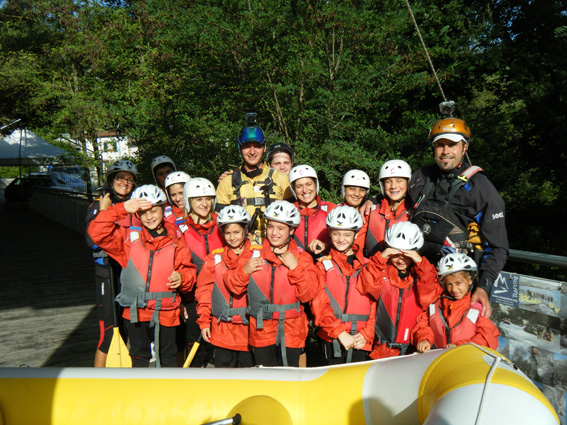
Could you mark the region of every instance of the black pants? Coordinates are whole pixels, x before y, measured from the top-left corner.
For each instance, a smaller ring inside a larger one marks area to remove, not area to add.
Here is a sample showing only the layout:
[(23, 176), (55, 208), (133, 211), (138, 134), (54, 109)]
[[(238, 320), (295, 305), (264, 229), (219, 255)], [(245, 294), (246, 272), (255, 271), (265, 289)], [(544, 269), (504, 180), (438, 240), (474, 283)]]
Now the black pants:
[[(196, 309), (197, 309), (197, 301), (191, 301), (185, 305), (188, 314), (188, 318), (185, 324), (185, 346), (188, 351), (189, 352), (194, 344), (198, 339), (201, 334), (201, 330), (197, 322), (198, 317)], [(214, 346), (206, 341), (202, 340), (190, 366), (194, 368), (200, 368), (204, 366), (208, 363), (213, 363), (213, 359), (215, 355), (214, 350)]]
[[(253, 347), (252, 352), (255, 365), (270, 366), (283, 366), (283, 364), (280, 346), (273, 345), (265, 347)], [(303, 350), (302, 348), (290, 348), (286, 347), (286, 351), (288, 366), (299, 367), (299, 357)]]
[(159, 348), (160, 363), (162, 367), (177, 367), (176, 356), (177, 349), (176, 342), (176, 327), (172, 327), (160, 326), (160, 330), (159, 345), (154, 342), (154, 328), (149, 326), (149, 322), (144, 322), (132, 323), (128, 320), (128, 332), (130, 343), (130, 355), (132, 359), (132, 367), (148, 367), (151, 356), (151, 341)]
[(214, 364), (215, 368), (243, 368), (250, 367), (254, 366), (251, 352), (247, 351), (237, 351), (223, 348), (219, 347), (215, 347)]
[[(345, 364), (347, 361), (347, 355), (348, 351), (339, 343), (341, 352), (341, 356), (335, 358), (333, 344), (330, 342), (320, 339), (321, 349), (322, 349), (326, 364), (329, 365)], [(370, 359), (368, 356), (369, 352), (361, 350), (353, 349), (352, 352), (352, 363), (365, 361)]]

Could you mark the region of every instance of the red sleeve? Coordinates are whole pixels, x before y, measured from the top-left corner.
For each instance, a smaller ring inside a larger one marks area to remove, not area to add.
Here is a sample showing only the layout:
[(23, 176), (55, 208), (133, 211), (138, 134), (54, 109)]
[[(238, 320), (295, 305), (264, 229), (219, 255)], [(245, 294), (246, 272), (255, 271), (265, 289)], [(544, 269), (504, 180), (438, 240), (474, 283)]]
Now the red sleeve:
[(223, 279), (225, 285), (232, 293), (236, 295), (240, 295), (246, 292), (249, 281), (250, 275), (246, 274), (243, 269), (246, 264), (253, 255), (252, 249), (242, 252), (239, 258), (234, 267), (230, 269), (224, 274)]
[(315, 325), (322, 328), (327, 335), (334, 339), (347, 329), (344, 324), (340, 319), (337, 319), (330, 304), (330, 300), (326, 291), (326, 275), (324, 267), (321, 262), (318, 262), (316, 266), (318, 271), (319, 289), (314, 298), (310, 302), (311, 310), (314, 316)]
[(365, 327), (359, 331), (363, 336), (368, 344), (372, 345), (375, 335), (376, 310), (377, 304), (375, 301), (371, 300), (371, 307), (368, 321), (366, 323)]
[(443, 292), (443, 290), (438, 280), (436, 268), (424, 257), (422, 257), (422, 261), (413, 265), (417, 275), (417, 281), (416, 283), (419, 296), (419, 302), (423, 310), (427, 309), (429, 305), (435, 302)]
[[(434, 335), (432, 330), (429, 324), (429, 312), (426, 310), (418, 316), (416, 324), (412, 330), (412, 334), (411, 339), (412, 345), (416, 346), (421, 341), (428, 340), (432, 346), (434, 343)], [(436, 347), (439, 348), (444, 348), (442, 347)]]
[(376, 254), (372, 256), (364, 269), (360, 272), (357, 287), (358, 291), (362, 294), (367, 294), (371, 296), (376, 300), (378, 300), (383, 282), (383, 277), (387, 275), (387, 262), (388, 260), (383, 257), (379, 251)]
[(311, 255), (304, 251), (302, 251), (299, 256), (298, 260), (298, 264), (295, 269), (288, 271), (288, 278), (290, 283), (296, 286), (296, 295), (299, 301), (303, 303), (311, 301), (315, 296), (319, 290), (319, 284), (318, 269), (314, 264)]
[(462, 345), (470, 342), (496, 350), (498, 346), (498, 340), (499, 332), (496, 326), (491, 320), (483, 317), (479, 314), (476, 333), (470, 340), (462, 340), (455, 343), (457, 345)]
[(355, 249), (355, 251), (362, 250), (365, 248), (366, 232), (367, 234), (368, 224), (368, 216), (363, 216), (363, 225), (362, 227), (357, 234), (353, 246)]
[(106, 210), (100, 211), (94, 219), (90, 223), (87, 230), (92, 241), (101, 248), (124, 268), (127, 266), (129, 255), (129, 249), (127, 249), (125, 241), (128, 234), (128, 229), (117, 224), (116, 223), (128, 215), (122, 202), (111, 206)]
[(178, 290), (179, 292), (186, 293), (190, 292), (193, 288), (196, 281), (196, 267), (193, 263), (191, 253), (183, 238), (177, 239), (177, 247), (175, 253), (174, 266), (174, 270), (178, 271), (182, 276), (182, 283)]
[(201, 330), (202, 328), (210, 328), (211, 324), (212, 298), (213, 285), (214, 281), (215, 265), (213, 254), (209, 254), (204, 261), (200, 272), (197, 278), (195, 297), (197, 301), (197, 311), (198, 317), (197, 322)]

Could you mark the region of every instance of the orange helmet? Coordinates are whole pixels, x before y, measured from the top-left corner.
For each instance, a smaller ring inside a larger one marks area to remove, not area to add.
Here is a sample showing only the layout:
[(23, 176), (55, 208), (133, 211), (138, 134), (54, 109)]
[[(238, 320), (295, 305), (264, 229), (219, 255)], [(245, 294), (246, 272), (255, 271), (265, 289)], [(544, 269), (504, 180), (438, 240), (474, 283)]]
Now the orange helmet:
[(436, 122), (431, 129), (429, 135), (429, 141), (432, 143), (443, 135), (449, 136), (450, 140), (458, 141), (462, 140), (468, 143), (471, 133), (469, 128), (466, 124), (464, 120), (457, 118), (445, 118)]

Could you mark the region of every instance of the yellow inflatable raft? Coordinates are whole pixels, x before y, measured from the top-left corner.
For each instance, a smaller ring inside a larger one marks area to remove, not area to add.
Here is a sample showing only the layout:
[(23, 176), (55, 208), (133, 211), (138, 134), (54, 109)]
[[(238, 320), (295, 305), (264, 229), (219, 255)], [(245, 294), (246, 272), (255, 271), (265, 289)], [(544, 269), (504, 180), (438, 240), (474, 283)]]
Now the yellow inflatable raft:
[(466, 345), (448, 350), (436, 350), (423, 354), (348, 365), (314, 368), (190, 369), (48, 369), (0, 369), (0, 425), (54, 425), (201, 424), (241, 414), (242, 424), (275, 425), (321, 424), (440, 425), (495, 424), (558, 425), (560, 420), (549, 402), (528, 378), (497, 352), (473, 345)]

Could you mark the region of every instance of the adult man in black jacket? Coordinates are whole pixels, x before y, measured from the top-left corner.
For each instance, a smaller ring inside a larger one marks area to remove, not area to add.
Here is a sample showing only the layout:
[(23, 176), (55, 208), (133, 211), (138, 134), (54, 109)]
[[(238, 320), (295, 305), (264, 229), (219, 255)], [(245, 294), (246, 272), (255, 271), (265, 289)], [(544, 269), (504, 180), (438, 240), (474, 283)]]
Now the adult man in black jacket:
[(473, 257), (479, 265), (479, 278), (470, 301), (482, 303), (482, 316), (489, 317), (491, 313), (489, 299), (493, 284), (505, 264), (508, 254), (508, 242), (505, 224), (505, 204), (495, 188), (479, 167), (472, 166), (465, 161), (465, 154), (469, 147), (470, 131), (463, 120), (456, 118), (446, 118), (435, 123), (430, 132), (429, 140), (432, 144), (436, 163), (423, 167), (413, 174), (410, 184), (409, 195), (415, 204), (412, 219), (423, 231), (425, 240), (423, 254), (435, 265), (444, 254), (457, 251), (466, 253)]

